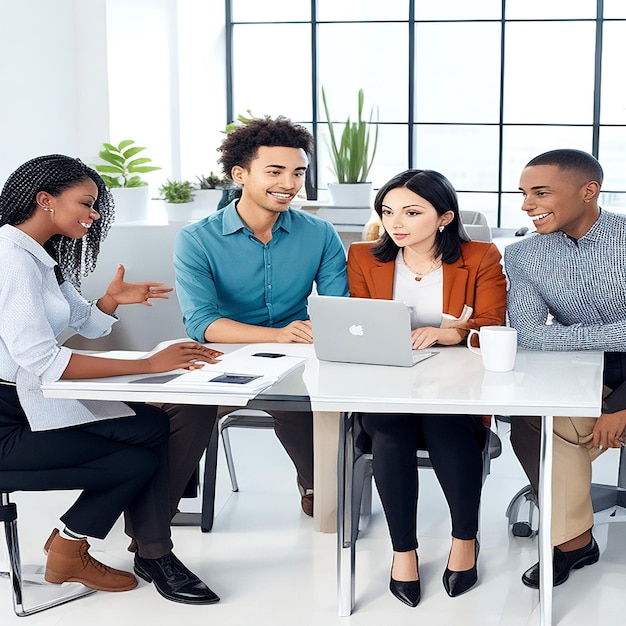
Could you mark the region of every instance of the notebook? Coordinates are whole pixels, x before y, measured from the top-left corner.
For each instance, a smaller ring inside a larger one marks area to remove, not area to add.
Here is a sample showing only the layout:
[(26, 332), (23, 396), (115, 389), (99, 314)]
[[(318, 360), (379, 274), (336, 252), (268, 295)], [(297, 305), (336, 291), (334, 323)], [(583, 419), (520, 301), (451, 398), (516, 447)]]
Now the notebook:
[(402, 366), (410, 367), (438, 353), (432, 350), (411, 350), (411, 339), (410, 311), (406, 304), (400, 301), (311, 295), (309, 299), (309, 314), (313, 328), (314, 348), (317, 358), (322, 361)]

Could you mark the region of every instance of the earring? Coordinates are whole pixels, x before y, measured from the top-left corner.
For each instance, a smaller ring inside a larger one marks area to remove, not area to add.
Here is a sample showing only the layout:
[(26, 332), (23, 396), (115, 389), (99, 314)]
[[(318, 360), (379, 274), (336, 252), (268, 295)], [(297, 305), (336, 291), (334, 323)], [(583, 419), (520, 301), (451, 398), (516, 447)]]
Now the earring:
[(53, 212), (53, 209), (44, 206), (38, 203), (37, 202), (37, 206), (39, 206), (44, 211), (49, 212)]
[(445, 226), (442, 225), (438, 227), (438, 229), (440, 233), (444, 231)]

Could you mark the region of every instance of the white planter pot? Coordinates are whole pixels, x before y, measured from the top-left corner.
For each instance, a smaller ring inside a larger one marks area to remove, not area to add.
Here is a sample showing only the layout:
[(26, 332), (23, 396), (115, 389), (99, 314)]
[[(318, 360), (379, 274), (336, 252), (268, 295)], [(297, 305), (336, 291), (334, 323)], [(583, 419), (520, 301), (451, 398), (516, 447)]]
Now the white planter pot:
[(372, 202), (372, 183), (329, 183), (328, 186), (332, 204), (339, 206), (358, 207), (370, 207)]
[(145, 186), (128, 188), (117, 188), (111, 189), (115, 204), (115, 222), (120, 223), (142, 221), (149, 221), (149, 201), (150, 197), (149, 186)]
[(214, 211), (216, 208), (222, 197), (223, 189), (196, 189), (194, 192), (194, 203), (196, 207), (204, 209), (208, 211)]
[(164, 203), (167, 216), (168, 222), (189, 222), (192, 218), (192, 211), (194, 206), (194, 202), (180, 203), (172, 203), (166, 202)]

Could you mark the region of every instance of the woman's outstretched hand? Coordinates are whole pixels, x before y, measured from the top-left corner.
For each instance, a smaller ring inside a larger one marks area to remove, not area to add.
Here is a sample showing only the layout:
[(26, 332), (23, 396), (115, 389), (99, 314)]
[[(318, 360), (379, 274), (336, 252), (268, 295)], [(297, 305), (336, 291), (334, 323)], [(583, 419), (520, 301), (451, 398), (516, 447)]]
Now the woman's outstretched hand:
[(155, 298), (164, 299), (168, 298), (167, 293), (173, 291), (173, 287), (167, 285), (161, 282), (142, 282), (130, 283), (124, 281), (125, 268), (120, 263), (115, 276), (109, 285), (104, 296), (98, 300), (98, 307), (106, 313), (110, 314), (114, 312), (118, 305), (123, 304), (141, 304), (147, 306), (152, 306), (150, 300)]
[(190, 341), (188, 342), (181, 342), (170, 345), (146, 359), (149, 363), (149, 369), (151, 373), (159, 373), (181, 368), (192, 370), (200, 369), (207, 363), (213, 364), (218, 362), (218, 358), (223, 355), (223, 352), (209, 348), (201, 344)]

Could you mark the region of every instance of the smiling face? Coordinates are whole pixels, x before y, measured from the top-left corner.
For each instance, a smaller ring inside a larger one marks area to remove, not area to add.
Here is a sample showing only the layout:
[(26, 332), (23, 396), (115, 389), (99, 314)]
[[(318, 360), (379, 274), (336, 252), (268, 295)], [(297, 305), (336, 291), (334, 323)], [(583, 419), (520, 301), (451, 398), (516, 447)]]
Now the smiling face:
[(248, 169), (240, 166), (233, 167), (231, 174), (232, 179), (242, 186), (242, 197), (238, 206), (247, 210), (261, 210), (279, 214), (285, 211), (304, 184), (308, 161), (305, 151), (299, 148), (276, 146), (259, 146), (257, 153), (257, 157), (251, 161)]
[(564, 169), (555, 165), (537, 165), (525, 168), (521, 174), (519, 187), (524, 197), (522, 208), (532, 220), (537, 232), (545, 234), (561, 231), (573, 238), (578, 239), (587, 233), (598, 217), (597, 199), (601, 186), (595, 181), (588, 181), (582, 173), (576, 170)]
[(99, 213), (93, 208), (98, 194), (97, 186), (90, 178), (86, 178), (75, 185), (54, 196), (46, 192), (38, 192), (37, 197), (37, 202), (39, 209), (48, 215), (50, 234), (59, 234), (74, 239), (82, 238), (90, 228), (93, 222), (100, 218)]
[(440, 226), (444, 226), (452, 221), (454, 214), (450, 211), (440, 215), (432, 204), (417, 194), (404, 187), (397, 187), (389, 191), (382, 200), (382, 225), (398, 247), (411, 247), (417, 250), (429, 250), (434, 246), (437, 230)]

